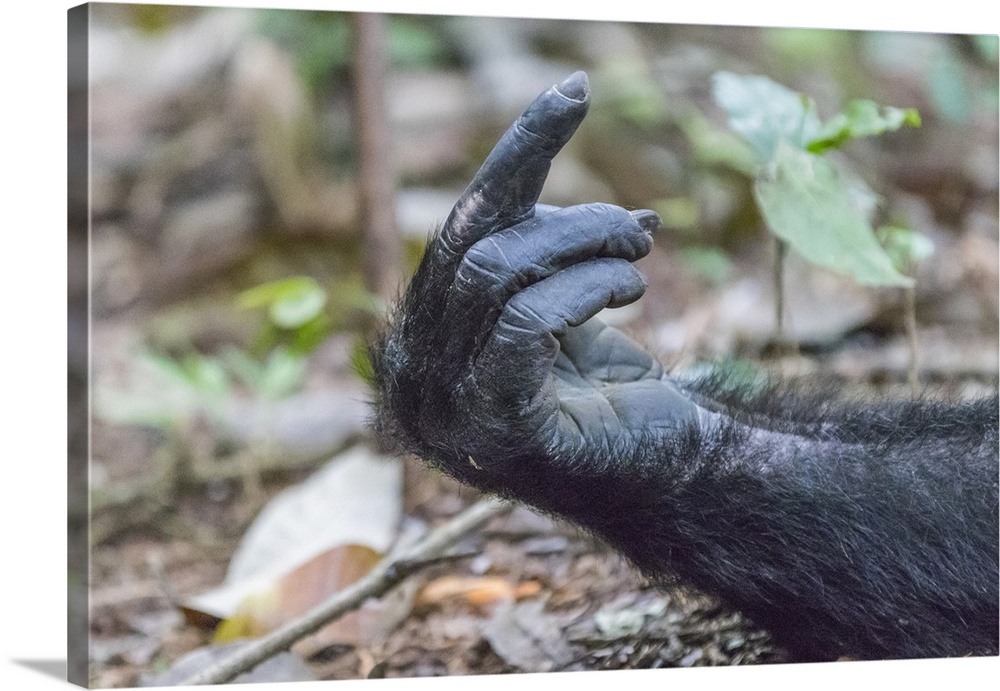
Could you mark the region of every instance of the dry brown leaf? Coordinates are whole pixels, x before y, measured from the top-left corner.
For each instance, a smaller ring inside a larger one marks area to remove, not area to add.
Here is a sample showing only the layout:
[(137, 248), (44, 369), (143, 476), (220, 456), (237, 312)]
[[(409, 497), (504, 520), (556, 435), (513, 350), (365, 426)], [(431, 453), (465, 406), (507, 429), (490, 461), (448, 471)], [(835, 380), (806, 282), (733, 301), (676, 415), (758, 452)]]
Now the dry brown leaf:
[(416, 596), (415, 606), (431, 607), (443, 604), (448, 601), (462, 600), (475, 607), (482, 607), (504, 600), (516, 600), (536, 594), (542, 589), (539, 583), (531, 581), (516, 585), (501, 577), (466, 577), (449, 575), (434, 580), (423, 587)]
[[(217, 629), (214, 640), (219, 642), (258, 637), (295, 619), (367, 573), (381, 557), (380, 553), (362, 545), (346, 545), (329, 550), (308, 561), (282, 577), (267, 590), (252, 594), (240, 603), (233, 615), (224, 620)], [(357, 621), (346, 616), (329, 625), (351, 638), (357, 637)]]

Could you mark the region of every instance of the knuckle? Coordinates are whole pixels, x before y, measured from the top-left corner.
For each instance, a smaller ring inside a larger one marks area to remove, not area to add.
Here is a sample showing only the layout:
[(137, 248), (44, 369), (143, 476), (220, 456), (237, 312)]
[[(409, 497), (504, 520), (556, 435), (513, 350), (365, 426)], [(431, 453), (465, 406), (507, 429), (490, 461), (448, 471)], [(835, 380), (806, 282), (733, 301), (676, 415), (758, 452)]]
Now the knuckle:
[(593, 224), (595, 228), (606, 233), (620, 229), (631, 221), (631, 215), (622, 207), (607, 203), (597, 202), (574, 207), (587, 223)]
[(541, 313), (531, 304), (525, 300), (516, 298), (509, 301), (504, 311), (503, 321), (510, 325), (523, 328), (529, 326), (536, 327), (545, 323), (545, 319)]
[(458, 272), (460, 276), (473, 280), (479, 277), (495, 278), (503, 271), (503, 264), (494, 253), (490, 252), (484, 245), (490, 239), (486, 239), (477, 243), (466, 252), (460, 264)]

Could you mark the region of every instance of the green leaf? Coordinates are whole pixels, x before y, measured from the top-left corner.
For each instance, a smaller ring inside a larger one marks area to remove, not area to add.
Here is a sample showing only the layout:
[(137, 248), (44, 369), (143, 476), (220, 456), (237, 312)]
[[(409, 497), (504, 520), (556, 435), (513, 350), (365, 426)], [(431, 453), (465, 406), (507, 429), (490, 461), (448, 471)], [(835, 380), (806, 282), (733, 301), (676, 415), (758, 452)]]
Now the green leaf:
[(716, 284), (724, 282), (731, 275), (733, 267), (732, 262), (726, 253), (717, 248), (705, 246), (689, 246), (680, 250), (680, 257), (687, 267), (701, 278)]
[(193, 353), (185, 357), (182, 364), (188, 375), (190, 383), (201, 396), (208, 399), (218, 399), (224, 397), (229, 391), (229, 378), (222, 364), (216, 359), (210, 356)]
[(751, 177), (755, 173), (756, 166), (755, 153), (746, 140), (731, 132), (717, 129), (700, 113), (694, 112), (679, 119), (678, 123), (688, 138), (696, 158), (700, 162), (710, 166), (715, 165), (725, 166)]
[(996, 63), (1000, 58), (1000, 37), (994, 34), (979, 34), (971, 36), (971, 40), (981, 58), (988, 62)]
[(175, 384), (187, 387), (192, 387), (192, 382), (188, 371), (179, 363), (174, 359), (154, 353), (154, 352), (143, 350), (138, 355), (138, 359), (147, 363), (157, 372), (165, 377), (171, 384)]
[(164, 377), (163, 386), (168, 387), (179, 386), (202, 398), (221, 398), (229, 392), (229, 379), (221, 363), (211, 357), (193, 353), (187, 355), (179, 362), (171, 358), (143, 350), (138, 357), (151, 365), (153, 369)]
[(366, 341), (362, 339), (357, 339), (353, 345), (350, 354), (350, 362), (351, 368), (363, 381), (369, 385), (373, 385), (375, 379), (374, 368), (369, 347)]
[(306, 361), (302, 355), (288, 348), (278, 347), (262, 362), (258, 362), (241, 350), (234, 348), (226, 349), (223, 354), (225, 364), (238, 380), (255, 394), (266, 400), (279, 400), (293, 393), (300, 387), (305, 375)]
[(660, 85), (651, 76), (643, 61), (625, 58), (610, 60), (595, 77), (607, 103), (613, 107), (617, 115), (642, 127), (657, 127), (665, 122), (668, 111), (667, 103)]
[(731, 128), (747, 140), (753, 147), (761, 160), (766, 162), (774, 159), (779, 143), (785, 141), (802, 148), (820, 132), (821, 123), (813, 100), (763, 76), (742, 76), (723, 71), (713, 75), (712, 83), (714, 100), (727, 112)]
[(269, 316), (276, 325), (288, 329), (295, 329), (302, 326), (316, 318), (320, 313), (326, 302), (326, 295), (320, 290), (315, 291), (304, 291), (293, 296), (289, 296), (272, 304), (269, 310)]
[(927, 236), (915, 231), (905, 228), (889, 226), (882, 226), (877, 229), (876, 236), (893, 262), (897, 269), (904, 271), (933, 254), (934, 250), (934, 244)]
[(264, 398), (270, 400), (278, 400), (291, 394), (300, 386), (304, 378), (306, 366), (305, 359), (282, 348), (273, 351), (263, 366), (259, 383), (258, 393)]
[(239, 305), (245, 308), (267, 307), (269, 317), (276, 326), (287, 329), (295, 329), (318, 317), (322, 312), (326, 302), (326, 293), (312, 277), (299, 276), (280, 280), (261, 285), (243, 292), (239, 297)]
[(434, 24), (421, 22), (420, 18), (402, 15), (389, 17), (388, 28), (389, 48), (394, 68), (411, 69), (439, 66), (448, 59), (448, 45), (444, 38), (433, 31)]
[(698, 207), (694, 200), (688, 197), (675, 197), (677, 198), (661, 199), (653, 201), (649, 205), (660, 217), (663, 228), (693, 228), (698, 224), (699, 212)]
[(809, 261), (851, 276), (861, 284), (910, 286), (913, 280), (897, 272), (890, 258), (879, 244), (865, 215), (853, 202), (851, 194), (834, 167), (822, 158), (783, 142), (778, 146), (773, 167), (755, 182), (754, 191), (759, 207), (770, 229)]
[(769, 387), (768, 380), (765, 372), (759, 368), (758, 364), (750, 360), (728, 357), (722, 360), (707, 362), (700, 362), (677, 373), (681, 381), (693, 383), (706, 380), (712, 380), (724, 391), (744, 397), (748, 399), (761, 393)]
[(887, 132), (897, 130), (904, 126), (920, 127), (921, 123), (919, 112), (913, 108), (904, 109), (889, 107), (880, 107), (871, 100), (854, 100), (849, 103), (844, 113), (839, 114), (824, 124), (816, 137), (807, 143), (806, 149), (814, 153), (820, 153), (829, 149), (836, 148), (855, 138), (878, 135)]
[(265, 37), (277, 43), (295, 57), (299, 73), (303, 81), (313, 94), (318, 94), (329, 82), (336, 70), (344, 68), (350, 64), (352, 37), (349, 18), (345, 13), (313, 11), (300, 11), (290, 12), (278, 9), (257, 10), (256, 29)]
[(851, 50), (852, 36), (847, 32), (825, 29), (799, 28), (780, 28), (760, 29), (763, 41), (776, 55), (779, 60), (794, 61), (797, 67), (819, 65), (827, 68), (833, 61), (841, 58), (845, 51)]
[(221, 356), (228, 371), (237, 379), (239, 383), (252, 390), (258, 390), (263, 376), (263, 366), (243, 350), (230, 346), (222, 351)]
[(928, 90), (932, 105), (938, 114), (953, 123), (968, 123), (973, 116), (974, 104), (974, 93), (965, 67), (961, 59), (948, 50), (935, 57), (928, 71)]

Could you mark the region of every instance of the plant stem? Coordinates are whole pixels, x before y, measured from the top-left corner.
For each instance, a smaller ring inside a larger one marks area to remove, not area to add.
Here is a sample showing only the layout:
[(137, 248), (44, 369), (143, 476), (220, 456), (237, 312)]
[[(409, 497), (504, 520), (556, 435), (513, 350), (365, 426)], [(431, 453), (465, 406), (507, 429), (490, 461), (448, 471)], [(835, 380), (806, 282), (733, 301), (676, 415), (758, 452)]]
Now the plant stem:
[(914, 285), (904, 289), (906, 298), (905, 310), (906, 314), (906, 329), (908, 348), (907, 374), (912, 397), (917, 398), (919, 386), (918, 363), (918, 345), (916, 311), (916, 290)]
[(781, 238), (775, 237), (774, 289), (775, 295), (775, 332), (774, 339), (779, 348), (779, 352), (784, 349), (784, 266), (787, 253), (787, 244)]

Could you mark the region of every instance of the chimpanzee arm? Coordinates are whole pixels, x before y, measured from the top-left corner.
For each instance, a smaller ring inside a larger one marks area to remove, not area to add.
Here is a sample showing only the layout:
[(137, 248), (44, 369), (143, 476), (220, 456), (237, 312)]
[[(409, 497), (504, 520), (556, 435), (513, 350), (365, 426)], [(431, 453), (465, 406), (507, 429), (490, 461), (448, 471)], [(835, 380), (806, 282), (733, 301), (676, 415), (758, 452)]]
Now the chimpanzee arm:
[(535, 206), (552, 158), (570, 138), (588, 110), (588, 83), (579, 72), (537, 98), (498, 143), (430, 245), (395, 315), (374, 351), (377, 433), (467, 483), (561, 515), (602, 537), (653, 578), (679, 578), (720, 596), (771, 630), (781, 642), (803, 659), (864, 658), (997, 654), (998, 600), (997, 398), (956, 406), (931, 403), (842, 404), (819, 398), (808, 401), (768, 389), (744, 398), (721, 383), (677, 381), (629, 337), (594, 318), (601, 309), (638, 300), (646, 282), (630, 263), (649, 252), (657, 215), (596, 203), (555, 210)]

